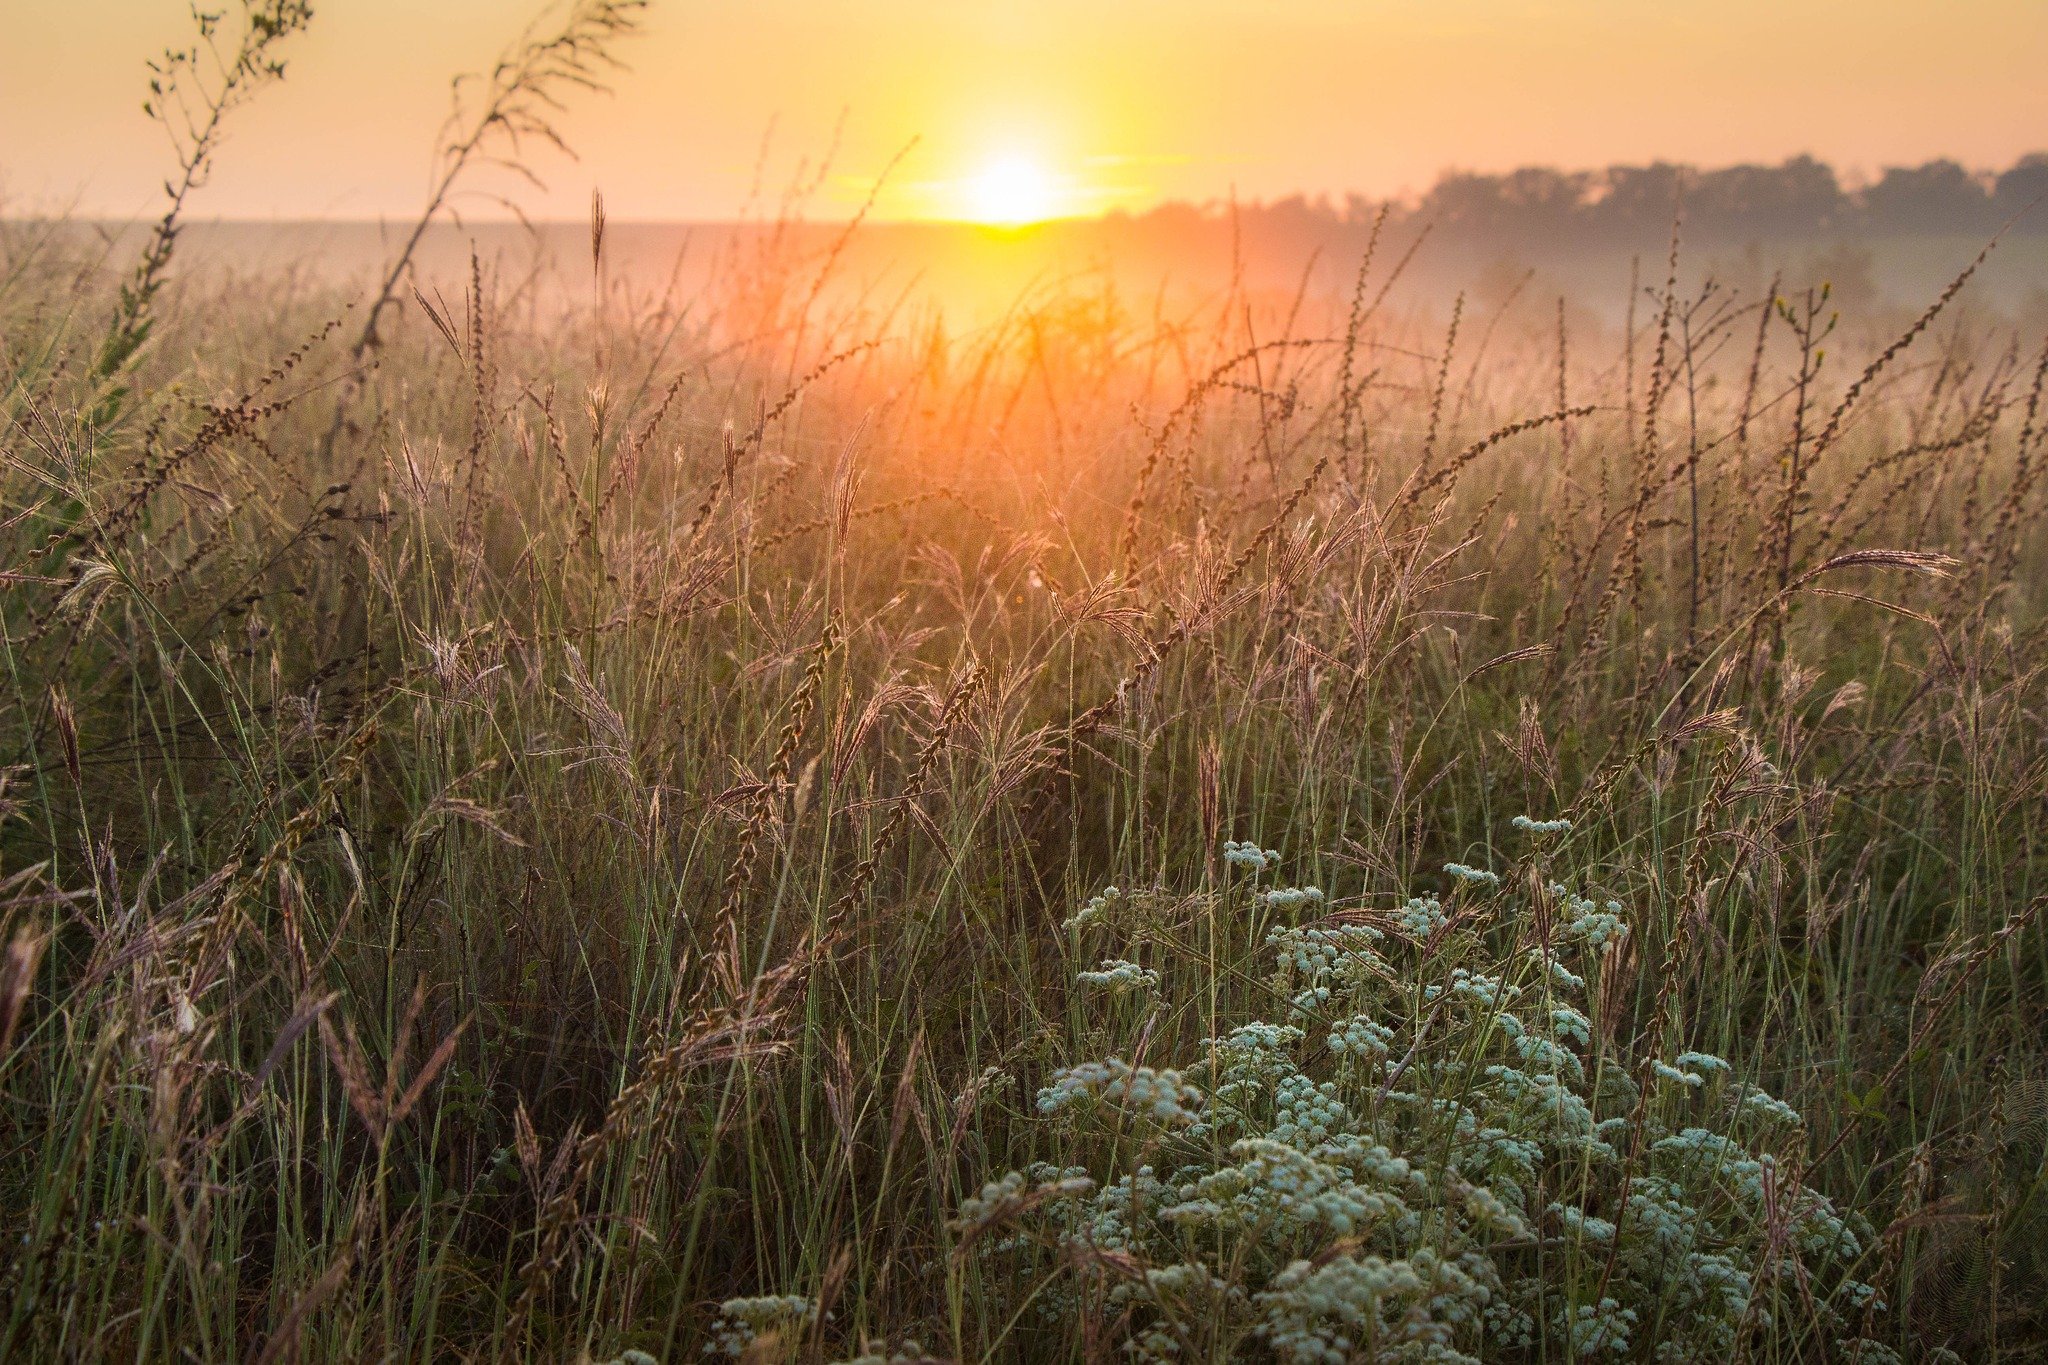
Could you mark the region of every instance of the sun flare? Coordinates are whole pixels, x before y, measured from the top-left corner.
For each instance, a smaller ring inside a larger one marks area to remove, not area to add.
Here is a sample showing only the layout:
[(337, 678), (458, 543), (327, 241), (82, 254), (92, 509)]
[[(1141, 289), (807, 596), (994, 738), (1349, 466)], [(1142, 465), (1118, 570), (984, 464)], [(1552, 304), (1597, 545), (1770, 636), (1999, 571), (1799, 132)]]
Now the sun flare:
[(1027, 157), (1009, 156), (989, 163), (969, 182), (967, 200), (968, 216), (975, 221), (994, 226), (1014, 227), (1044, 220), (1055, 215), (1057, 194), (1054, 182), (1041, 166)]

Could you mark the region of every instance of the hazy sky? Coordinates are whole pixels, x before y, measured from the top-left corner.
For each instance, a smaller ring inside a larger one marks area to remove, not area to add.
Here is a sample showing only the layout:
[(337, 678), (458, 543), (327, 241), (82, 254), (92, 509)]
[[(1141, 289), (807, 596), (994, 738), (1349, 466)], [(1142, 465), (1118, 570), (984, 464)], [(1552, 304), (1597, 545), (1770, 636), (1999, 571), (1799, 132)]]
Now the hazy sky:
[[(921, 139), (879, 201), (886, 216), (966, 216), (1005, 194), (1063, 213), (1184, 198), (1425, 189), (1441, 168), (1498, 169), (1538, 162), (1580, 167), (1660, 157), (1712, 164), (1813, 152), (1851, 173), (1948, 155), (1989, 167), (2048, 144), (2048, 0), (658, 0), (612, 96), (578, 98), (565, 125), (582, 161), (541, 160), (549, 192), (520, 195), (536, 215), (575, 215), (600, 186), (615, 218), (730, 215), (742, 206), (766, 134), (772, 186), (827, 151), (843, 110), (845, 133), (815, 212), (849, 212), (900, 146)], [(292, 47), (290, 78), (240, 115), (198, 213), (233, 217), (402, 215), (418, 203), (453, 74), (487, 65), (538, 8), (515, 0), (316, 0), (314, 28)], [(140, 113), (146, 59), (187, 31), (184, 0), (0, 0), (0, 192), (9, 210), (63, 208), (127, 216), (149, 210), (167, 159), (160, 133)]]

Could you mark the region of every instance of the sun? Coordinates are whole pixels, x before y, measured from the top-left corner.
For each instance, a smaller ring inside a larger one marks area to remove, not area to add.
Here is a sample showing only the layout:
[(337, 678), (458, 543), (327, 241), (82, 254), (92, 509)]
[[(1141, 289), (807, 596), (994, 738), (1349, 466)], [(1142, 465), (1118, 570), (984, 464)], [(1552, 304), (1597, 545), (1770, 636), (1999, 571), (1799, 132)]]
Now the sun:
[(1008, 156), (989, 163), (976, 174), (967, 186), (969, 216), (976, 221), (993, 226), (1018, 227), (1055, 216), (1057, 192), (1053, 181), (1037, 163), (1023, 156)]

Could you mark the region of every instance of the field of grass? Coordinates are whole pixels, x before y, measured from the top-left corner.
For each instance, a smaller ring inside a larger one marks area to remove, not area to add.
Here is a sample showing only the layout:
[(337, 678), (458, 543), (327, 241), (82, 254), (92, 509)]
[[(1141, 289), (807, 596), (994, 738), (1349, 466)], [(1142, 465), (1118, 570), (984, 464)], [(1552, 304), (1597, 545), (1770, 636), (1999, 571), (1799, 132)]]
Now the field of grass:
[(136, 286), (61, 225), (0, 224), (0, 1357), (11, 1359), (1054, 1360), (2032, 1359), (2048, 1339), (2044, 678), (2043, 350), (1962, 309), (1840, 320), (1818, 281), (1755, 297), (1655, 277), (1627, 330), (1575, 330), (1561, 301), (1399, 312), (1377, 303), (1405, 244), (1381, 243), (1351, 299), (1218, 296), (1172, 317), (1097, 292), (1040, 300), (967, 333), (830, 288), (833, 253), (760, 251), (690, 298), (645, 302), (594, 276), (566, 314), (528, 307), (515, 280), (405, 296), (363, 348), (364, 298), (279, 277)]

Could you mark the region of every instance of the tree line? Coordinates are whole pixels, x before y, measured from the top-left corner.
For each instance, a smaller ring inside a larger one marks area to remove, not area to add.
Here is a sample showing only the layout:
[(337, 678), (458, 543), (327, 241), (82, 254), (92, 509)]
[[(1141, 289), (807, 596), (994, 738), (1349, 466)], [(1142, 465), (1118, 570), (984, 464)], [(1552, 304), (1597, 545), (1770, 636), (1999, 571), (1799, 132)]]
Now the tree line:
[[(2048, 153), (2030, 153), (2003, 171), (1973, 170), (1950, 158), (1888, 169), (1867, 184), (1848, 186), (1831, 166), (1811, 156), (1797, 156), (1775, 166), (1748, 164), (1708, 170), (1670, 162), (1579, 171), (1534, 166), (1497, 174), (1449, 171), (1421, 198), (1391, 203), (1355, 194), (1338, 200), (1300, 195), (1236, 209), (1263, 229), (1357, 227), (1388, 208), (1395, 218), (1433, 224), (1436, 232), (1467, 239), (1554, 240), (1562, 244), (1636, 243), (1667, 230), (1681, 209), (1688, 237), (1737, 241), (1829, 235), (1987, 234), (2012, 221), (2016, 232), (2048, 232)], [(1143, 216), (1158, 219), (1213, 215), (1219, 207), (1169, 204)]]

